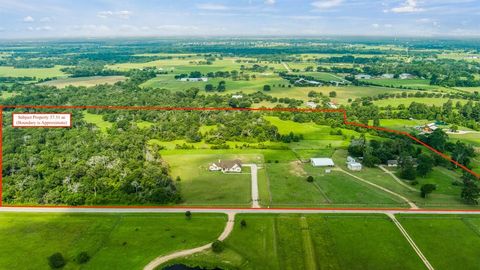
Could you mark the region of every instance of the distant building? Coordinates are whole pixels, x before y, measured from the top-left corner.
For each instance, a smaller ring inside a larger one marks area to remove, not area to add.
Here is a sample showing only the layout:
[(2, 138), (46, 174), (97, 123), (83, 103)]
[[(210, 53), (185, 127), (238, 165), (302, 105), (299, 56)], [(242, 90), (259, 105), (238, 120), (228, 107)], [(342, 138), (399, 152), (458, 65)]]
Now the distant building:
[(203, 77), (199, 78), (180, 78), (179, 81), (186, 82), (207, 82), (208, 80), (208, 78), (206, 77)]
[(317, 167), (332, 167), (335, 165), (332, 159), (330, 158), (312, 158), (310, 159), (312, 166)]
[(336, 109), (339, 107), (333, 102), (328, 102), (327, 104), (329, 108)]
[(393, 79), (394, 78), (394, 74), (391, 74), (387, 73), (380, 76), (383, 78), (388, 79)]
[(347, 158), (347, 165), (348, 169), (354, 171), (358, 171), (362, 170), (362, 164), (356, 161), (353, 157), (349, 156)]
[(301, 78), (297, 80), (293, 83), (296, 85), (314, 85), (321, 86), (322, 84), (322, 83), (317, 81), (311, 80), (307, 80), (303, 78)]
[(399, 78), (403, 80), (404, 79), (411, 79), (415, 77), (411, 74), (407, 73), (403, 73), (399, 75)]
[(209, 169), (211, 171), (221, 171), (225, 173), (228, 172), (241, 172), (242, 170), (242, 163), (240, 160), (236, 159), (237, 160), (223, 160), (225, 161), (219, 160), (217, 162), (210, 164)]
[(429, 134), (433, 132), (438, 129), (438, 128), (435, 123), (429, 123), (422, 127), (422, 132), (428, 134)]
[(398, 167), (399, 162), (397, 161), (399, 160), (388, 160), (387, 162), (387, 166), (390, 167)]
[(240, 99), (243, 98), (243, 95), (239, 95), (241, 94), (237, 95), (232, 95), (232, 98), (236, 99)]
[(371, 79), (372, 77), (371, 75), (363, 74), (357, 74), (359, 75), (355, 75), (355, 79), (359, 80), (360, 79)]
[(318, 106), (317, 105), (315, 102), (306, 102), (305, 104), (306, 106), (311, 108), (314, 109)]

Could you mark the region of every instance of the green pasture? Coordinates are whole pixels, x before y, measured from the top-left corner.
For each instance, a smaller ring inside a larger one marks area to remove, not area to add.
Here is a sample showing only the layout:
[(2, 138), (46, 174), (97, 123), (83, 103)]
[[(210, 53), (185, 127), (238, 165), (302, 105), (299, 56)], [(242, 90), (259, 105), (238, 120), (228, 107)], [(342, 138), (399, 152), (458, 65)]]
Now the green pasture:
[(398, 219), (423, 253), (435, 269), (441, 270), (454, 269), (478, 269), (480, 262), (480, 258), (477, 253), (480, 248), (480, 218), (478, 215), (452, 216), (431, 216), (399, 215)]
[(94, 76), (90, 77), (71, 78), (59, 79), (40, 83), (40, 85), (44, 85), (53, 86), (59, 88), (64, 88), (68, 86), (79, 86), (90, 87), (102, 84), (113, 84), (120, 81), (124, 81), (126, 78), (123, 76)]
[[(49, 269), (47, 257), (57, 252), (61, 252), (66, 259), (67, 264), (63, 269), (141, 269), (157, 256), (179, 250), (193, 248), (210, 242), (217, 238), (224, 228), (226, 220), (225, 214), (193, 214), (191, 219), (187, 220), (183, 214), (65, 214), (47, 213), (43, 214), (33, 213), (0, 213), (0, 253), (0, 269)], [(83, 265), (78, 264), (75, 260), (77, 255), (85, 250), (91, 257), (90, 261)]]
[(94, 114), (84, 111), (83, 114), (84, 120), (88, 123), (94, 124), (104, 133), (106, 133), (108, 129), (112, 127), (113, 124), (110, 122), (103, 120), (103, 116), (102, 115)]
[[(332, 270), (339, 269), (385, 269), (386, 265), (390, 269), (423, 269), (424, 265), (395, 226), (386, 216), (378, 215), (265, 215), (241, 214), (236, 217), (237, 221), (233, 232), (225, 242), (226, 250), (218, 254), (209, 251), (176, 260), (170, 263), (181, 263), (211, 267), (221, 267), (225, 269), (326, 269)], [(246, 227), (240, 226), (238, 220), (245, 220)]]
[(409, 98), (392, 98), (379, 100), (372, 102), (376, 105), (380, 107), (386, 107), (390, 105), (390, 106), (395, 107), (402, 104), (408, 107), (412, 102), (421, 103), (429, 105), (442, 106), (442, 105), (450, 100), (452, 100), (453, 104), (455, 104), (459, 102), (463, 104), (467, 102), (466, 100), (459, 99), (437, 98), (420, 98), (413, 97)]
[(59, 70), (65, 66), (57, 66), (50, 68), (16, 68), (8, 66), (0, 66), (0, 77), (35, 77), (38, 79), (50, 78), (55, 77), (64, 77), (68, 76), (63, 72)]

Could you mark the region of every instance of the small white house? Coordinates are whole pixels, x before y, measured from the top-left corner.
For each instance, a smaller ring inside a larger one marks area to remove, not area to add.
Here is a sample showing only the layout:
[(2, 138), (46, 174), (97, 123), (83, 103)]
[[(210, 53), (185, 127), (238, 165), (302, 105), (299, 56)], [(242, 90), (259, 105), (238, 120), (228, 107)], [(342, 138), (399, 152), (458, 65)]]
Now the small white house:
[(407, 73), (403, 73), (399, 75), (399, 78), (403, 80), (406, 79), (411, 79), (415, 77), (411, 74)]
[(349, 156), (347, 158), (347, 166), (349, 170), (354, 171), (358, 171), (362, 170), (362, 164), (356, 161), (353, 157)]
[(225, 173), (228, 172), (236, 172), (238, 173), (242, 171), (242, 163), (240, 160), (236, 159), (237, 160), (227, 160), (221, 161), (223, 160), (218, 160), (218, 162), (213, 162), (215, 163), (210, 164), (209, 169), (211, 171), (221, 171)]
[(332, 102), (328, 102), (327, 104), (329, 108), (336, 109), (339, 107), (334, 103)]
[(381, 77), (387, 79), (393, 79), (394, 78), (394, 74), (386, 73), (384, 74), (382, 74)]
[(305, 102), (306, 106), (311, 108), (314, 109), (318, 106), (317, 105), (315, 102), (306, 102), (306, 104)]
[(359, 80), (360, 79), (371, 79), (372, 77), (371, 75), (365, 74), (357, 74), (359, 75), (355, 75), (355, 79)]
[(330, 158), (312, 158), (310, 159), (312, 166), (317, 167), (332, 167), (335, 165), (332, 159)]
[(398, 160), (388, 160), (387, 162), (387, 166), (390, 167), (398, 167)]
[(243, 98), (243, 95), (237, 94), (239, 95), (232, 95), (232, 98), (236, 99), (240, 99)]

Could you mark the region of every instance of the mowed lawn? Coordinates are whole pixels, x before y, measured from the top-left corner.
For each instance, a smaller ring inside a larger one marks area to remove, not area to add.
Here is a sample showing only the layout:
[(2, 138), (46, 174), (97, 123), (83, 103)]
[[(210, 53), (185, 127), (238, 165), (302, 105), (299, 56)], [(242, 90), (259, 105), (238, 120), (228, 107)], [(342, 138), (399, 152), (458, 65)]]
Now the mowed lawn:
[(436, 270), (462, 269), (467, 270), (475, 270), (480, 269), (480, 258), (479, 254), (480, 246), (480, 216), (476, 215), (451, 217), (441, 216), (427, 216), (401, 215), (396, 219), (398, 219)]
[[(271, 205), (280, 206), (350, 206), (374, 206), (397, 207), (405, 207), (404, 201), (385, 192), (361, 182), (354, 178), (342, 172), (336, 171), (329, 173), (325, 173), (325, 168), (314, 167), (307, 163), (302, 163), (298, 161), (290, 161), (290, 162), (266, 164), (270, 190), (272, 198)], [(309, 176), (313, 176), (314, 180), (311, 184), (305, 180)]]
[(174, 155), (162, 155), (162, 157), (168, 164), (171, 170), (171, 173), (174, 178), (181, 177), (178, 183), (185, 205), (205, 205), (248, 206), (251, 202), (251, 179), (250, 168), (244, 166), (241, 173), (231, 173), (213, 172), (208, 170), (210, 163), (220, 160), (226, 160), (239, 159), (244, 162), (257, 161), (261, 160), (260, 155), (236, 154), (202, 154), (201, 151), (193, 151), (186, 155), (182, 154)]
[(59, 88), (63, 88), (69, 86), (79, 86), (90, 87), (102, 84), (113, 84), (120, 81), (123, 81), (127, 78), (123, 76), (94, 76), (90, 77), (71, 78), (59, 79), (40, 83), (40, 85), (44, 85), (53, 86)]
[(263, 215), (243, 214), (236, 217), (237, 221), (245, 220), (247, 226), (243, 228), (236, 222), (234, 230), (226, 241), (226, 250), (218, 255), (208, 251), (176, 261), (192, 265), (198, 265), (228, 269), (327, 269), (331, 270), (340, 269), (358, 270), (395, 269), (401, 270), (408, 269), (424, 269), (423, 264), (396, 227), (385, 215), (294, 215)]
[[(56, 252), (61, 252), (67, 260), (67, 265), (62, 269), (141, 269), (149, 262), (158, 256), (180, 250), (196, 247), (212, 241), (217, 238), (223, 230), (226, 220), (226, 216), (221, 214), (193, 214), (191, 220), (187, 220), (183, 214), (61, 214), (1, 213), (0, 221), (0, 269), (49, 269), (47, 257)], [(75, 260), (76, 256), (83, 251), (87, 252), (92, 258), (87, 264), (81, 266)]]

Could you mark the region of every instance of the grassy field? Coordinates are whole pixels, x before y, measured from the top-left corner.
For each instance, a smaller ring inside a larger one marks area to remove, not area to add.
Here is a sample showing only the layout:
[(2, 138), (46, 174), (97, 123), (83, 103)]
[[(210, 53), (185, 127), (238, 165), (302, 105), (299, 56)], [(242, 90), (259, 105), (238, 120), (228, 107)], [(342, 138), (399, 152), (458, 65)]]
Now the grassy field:
[(221, 172), (212, 172), (207, 169), (210, 163), (222, 160), (240, 159), (244, 162), (261, 162), (261, 158), (259, 155), (237, 154), (201, 154), (202, 151), (196, 151), (188, 155), (162, 155), (163, 159), (169, 164), (173, 178), (180, 177), (181, 181), (178, 182), (182, 196), (184, 200), (184, 204), (191, 205), (229, 205), (248, 206), (251, 201), (251, 177), (249, 168), (244, 167), (241, 173), (233, 173), (225, 174)]
[(35, 77), (38, 79), (57, 77), (66, 77), (66, 74), (59, 70), (64, 66), (56, 66), (52, 68), (17, 68), (6, 66), (0, 66), (0, 77)]
[(401, 215), (398, 219), (428, 259), (434, 268), (439, 270), (456, 269), (479, 269), (480, 261), (478, 254), (480, 247), (480, 216), (474, 216), (451, 217), (439, 216), (425, 216)]
[(392, 79), (376, 78), (374, 79), (365, 79), (361, 81), (363, 81), (376, 84), (379, 85), (393, 87), (404, 87), (418, 89), (428, 90), (443, 89), (443, 87), (434, 85), (430, 85), (430, 81), (426, 79)]
[(84, 116), (84, 120), (88, 123), (94, 124), (104, 133), (106, 133), (108, 129), (112, 127), (112, 123), (108, 122), (104, 120), (103, 119), (102, 115), (94, 114), (89, 113), (85, 111), (83, 114)]
[[(146, 264), (157, 256), (175, 251), (196, 247), (212, 241), (222, 232), (227, 217), (220, 214), (194, 214), (191, 220), (187, 220), (183, 214), (41, 214), (19, 213), (1, 213), (0, 218), (0, 253), (0, 269), (49, 269), (47, 257), (56, 252), (61, 252), (67, 260), (67, 265), (62, 269), (142, 269)], [(91, 261), (81, 267), (75, 260), (76, 256), (85, 250), (91, 257)]]
[(423, 264), (397, 229), (386, 216), (374, 215), (301, 215), (238, 215), (237, 220), (245, 220), (247, 225), (243, 229), (237, 222), (232, 234), (226, 241), (226, 250), (219, 255), (208, 251), (176, 261), (192, 265), (198, 265), (214, 267), (222, 267), (226, 269), (333, 269), (387, 269), (416, 269), (424, 269)]
[[(429, 105), (441, 106), (448, 101), (450, 100), (446, 98), (415, 98), (411, 97), (413, 98), (394, 98), (379, 100), (372, 102), (376, 105), (380, 107), (385, 107), (389, 105), (395, 107), (402, 104), (408, 107), (412, 102), (421, 103), (423, 103)], [(456, 99), (451, 99), (454, 105), (458, 102), (462, 103), (462, 104), (467, 102), (466, 100)]]
[(124, 81), (126, 78), (123, 76), (94, 76), (90, 77), (70, 78), (60, 79), (54, 80), (41, 83), (39, 84), (42, 85), (53, 86), (59, 88), (63, 88), (69, 86), (78, 86), (91, 87), (96, 85), (105, 84), (113, 84), (120, 81)]
[(160, 75), (142, 84), (143, 87), (162, 88), (174, 91), (180, 91), (192, 88), (197, 88), (203, 91), (206, 84), (212, 84), (215, 88), (221, 80), (226, 82), (226, 91), (219, 94), (227, 94), (239, 92), (249, 93), (253, 93), (258, 91), (262, 91), (264, 85), (268, 85), (272, 86), (271, 92), (278, 91), (282, 89), (279, 85), (284, 84), (288, 85), (289, 82), (275, 75), (271, 75), (265, 76), (257, 75), (257, 78), (246, 81), (244, 80), (234, 80), (227, 78), (212, 78), (207, 81), (209, 82), (185, 82), (176, 80), (172, 74), (165, 75)]

